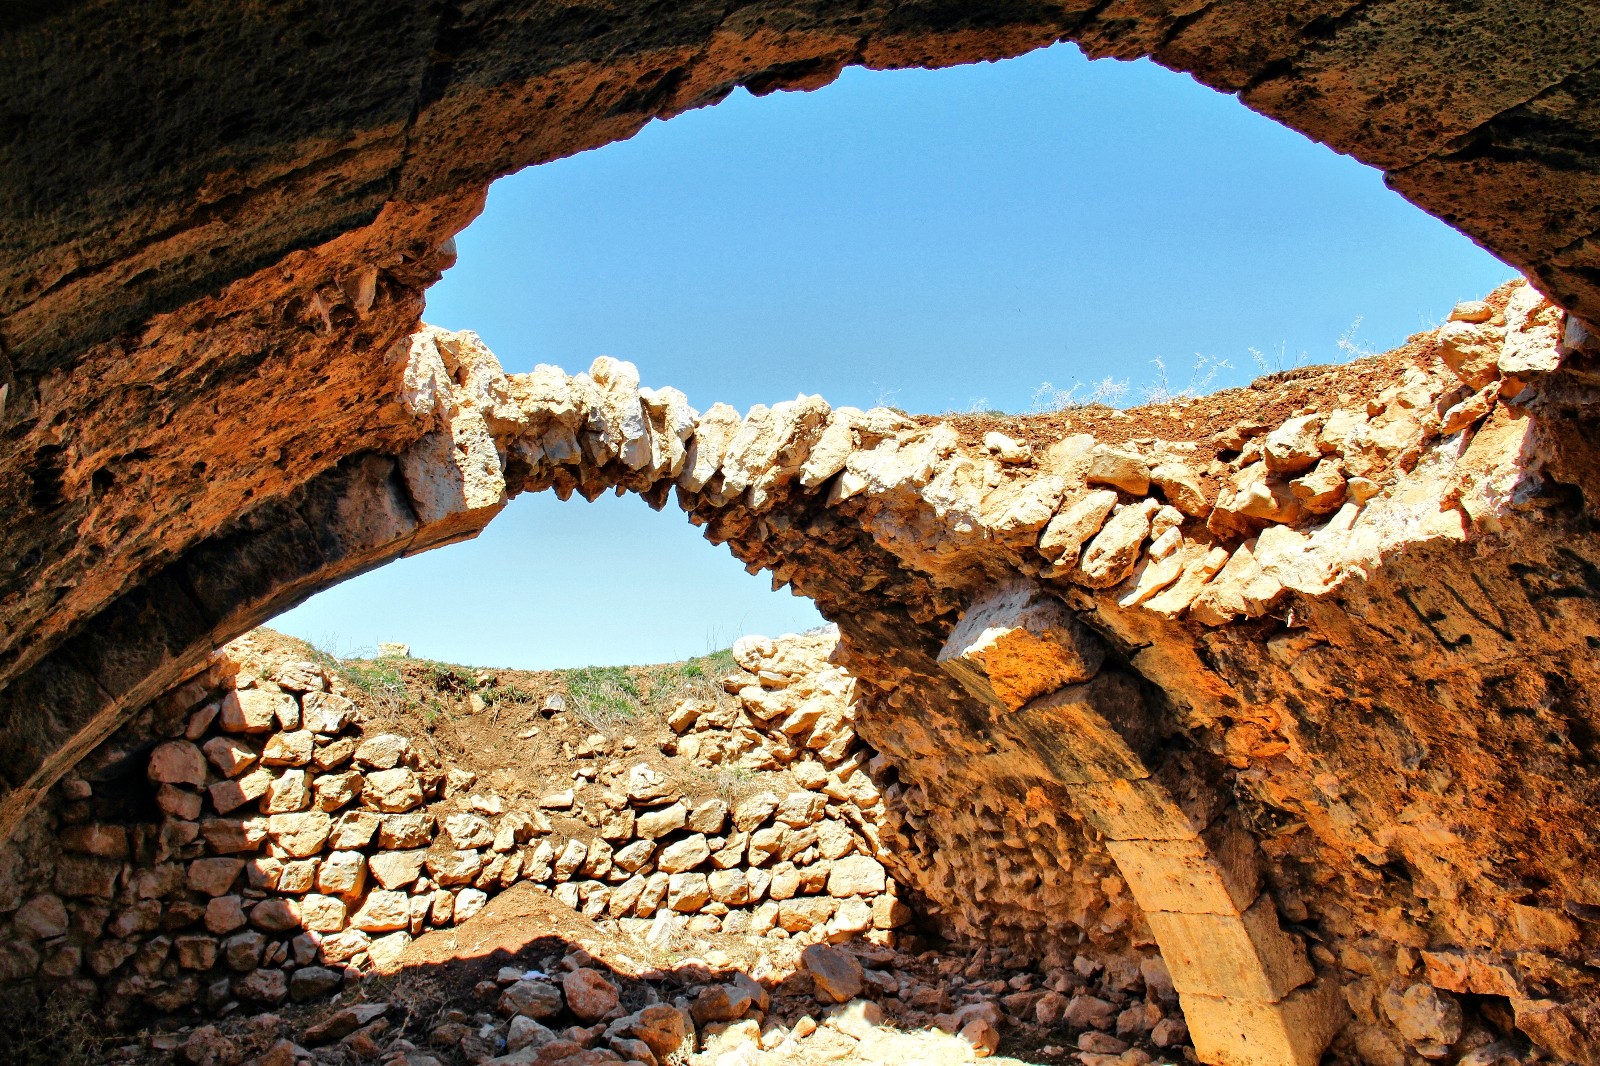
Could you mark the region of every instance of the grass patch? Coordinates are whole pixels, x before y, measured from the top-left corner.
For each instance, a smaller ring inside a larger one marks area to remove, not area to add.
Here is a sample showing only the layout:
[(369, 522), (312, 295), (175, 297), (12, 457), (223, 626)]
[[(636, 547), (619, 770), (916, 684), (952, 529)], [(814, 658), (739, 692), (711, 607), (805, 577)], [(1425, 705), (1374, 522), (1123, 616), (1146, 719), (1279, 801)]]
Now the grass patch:
[(638, 683), (627, 667), (586, 667), (558, 672), (566, 685), (571, 711), (596, 730), (600, 731), (636, 719), (645, 700)]

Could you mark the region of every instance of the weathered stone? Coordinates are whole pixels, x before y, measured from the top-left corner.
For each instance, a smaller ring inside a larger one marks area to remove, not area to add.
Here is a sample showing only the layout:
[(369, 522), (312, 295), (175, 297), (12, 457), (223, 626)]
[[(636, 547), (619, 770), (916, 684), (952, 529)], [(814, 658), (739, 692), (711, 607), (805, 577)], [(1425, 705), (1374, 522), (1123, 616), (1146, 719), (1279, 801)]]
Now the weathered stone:
[(259, 758), (264, 765), (301, 767), (310, 764), (315, 747), (314, 734), (309, 729), (274, 733), (268, 740)]
[(306, 858), (318, 854), (330, 838), (332, 831), (332, 821), (326, 813), (312, 812), (273, 815), (268, 819), (267, 834), (274, 844), (290, 856), (296, 858)]
[(821, 945), (812, 945), (801, 953), (801, 963), (813, 979), (818, 997), (825, 1002), (845, 1003), (859, 996), (864, 985), (864, 969), (853, 956), (839, 949)]
[(369, 893), (362, 905), (350, 918), (349, 925), (353, 928), (369, 933), (383, 933), (408, 928), (410, 920), (409, 898), (403, 893), (389, 890), (378, 889)]
[(16, 928), (33, 937), (47, 939), (65, 934), (68, 928), (68, 912), (61, 899), (53, 894), (46, 893), (34, 897), (14, 913), (12, 920)]
[(316, 881), (317, 892), (349, 898), (359, 897), (365, 887), (368, 864), (367, 857), (356, 851), (335, 851), (323, 858), (318, 869)]
[(534, 1019), (541, 1019), (553, 1017), (561, 1013), (565, 1006), (562, 992), (555, 984), (541, 980), (522, 980), (511, 985), (502, 993), (498, 1002), (500, 1012), (508, 1016), (522, 1016)]
[(867, 856), (853, 855), (835, 861), (828, 876), (827, 885), (828, 894), (837, 898), (848, 896), (873, 896), (882, 892), (886, 884), (886, 873), (881, 863)]
[(404, 813), (421, 805), (425, 799), (419, 780), (411, 770), (404, 767), (380, 770), (366, 775), (363, 791), (363, 801), (379, 811), (387, 813)]
[(205, 756), (222, 775), (235, 778), (249, 768), (258, 758), (259, 752), (244, 741), (233, 736), (214, 736), (205, 743)]
[(697, 913), (712, 899), (707, 875), (699, 873), (673, 873), (668, 882), (667, 903), (672, 910), (681, 913)]
[(982, 702), (1012, 711), (1038, 696), (1094, 676), (1104, 658), (1103, 645), (1058, 601), (1035, 586), (1017, 583), (996, 588), (980, 596), (967, 610), (939, 653), (939, 663)]
[(160, 744), (152, 751), (147, 768), (148, 779), (159, 784), (177, 784), (201, 787), (205, 785), (207, 776), (206, 759), (199, 748), (183, 739)]
[(640, 837), (649, 840), (656, 840), (687, 825), (688, 811), (684, 803), (676, 802), (666, 807), (645, 811), (637, 816), (635, 829)]
[(617, 987), (598, 971), (586, 968), (579, 968), (563, 976), (561, 980), (561, 988), (567, 1007), (581, 1022), (592, 1023), (620, 1014), (620, 999)]
[(360, 741), (354, 752), (355, 761), (364, 769), (376, 771), (387, 771), (395, 768), (410, 749), (410, 742), (404, 737), (390, 732), (372, 736)]
[(280, 717), (291, 717), (290, 707), (294, 708), (293, 714), (299, 714), (293, 697), (280, 691), (253, 688), (228, 692), (221, 701), (218, 722), (224, 730), (234, 733), (265, 733), (275, 729)]
[(213, 897), (225, 895), (229, 892), (245, 865), (243, 860), (231, 858), (210, 858), (196, 860), (190, 863), (187, 870), (187, 886), (191, 889)]
[(290, 769), (275, 778), (269, 783), (260, 808), (265, 814), (280, 814), (304, 811), (311, 807), (312, 799), (309, 777), (304, 770)]
[(374, 880), (384, 889), (402, 889), (416, 882), (421, 873), (427, 853), (425, 849), (395, 851), (381, 851), (371, 856), (368, 862), (368, 868)]
[(706, 862), (710, 857), (710, 851), (704, 835), (696, 834), (664, 847), (656, 861), (658, 868), (670, 874), (674, 874), (692, 870)]

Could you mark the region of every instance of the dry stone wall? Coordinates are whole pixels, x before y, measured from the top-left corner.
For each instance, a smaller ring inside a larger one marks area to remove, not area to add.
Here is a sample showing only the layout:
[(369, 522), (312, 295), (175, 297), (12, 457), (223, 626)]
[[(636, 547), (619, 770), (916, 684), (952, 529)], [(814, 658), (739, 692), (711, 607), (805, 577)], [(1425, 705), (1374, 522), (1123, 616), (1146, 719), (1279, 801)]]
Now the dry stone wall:
[[(112, 1016), (309, 1000), (340, 989), (349, 972), (397, 970), (413, 937), (468, 921), (500, 890), (522, 881), (545, 886), (575, 911), (647, 932), (654, 916), (683, 915), (689, 934), (768, 935), (801, 943), (887, 940), (911, 915), (881, 860), (883, 804), (853, 730), (853, 679), (825, 661), (837, 637), (741, 640), (735, 654), (748, 670), (726, 683), (745, 694), (728, 706), (684, 699), (667, 718), (682, 737), (658, 752), (624, 750), (597, 733), (575, 754), (572, 775), (541, 795), (508, 800), (408, 735), (370, 730), (348, 687), (317, 662), (265, 656), (247, 640), (223, 650), (203, 674), (166, 696), (58, 786), (52, 807), (36, 812), (0, 863), (4, 886), (6, 981), (87, 982)], [(752, 773), (789, 767), (804, 787), (741, 797), (690, 794), (651, 763), (670, 753), (706, 766), (733, 765)]]

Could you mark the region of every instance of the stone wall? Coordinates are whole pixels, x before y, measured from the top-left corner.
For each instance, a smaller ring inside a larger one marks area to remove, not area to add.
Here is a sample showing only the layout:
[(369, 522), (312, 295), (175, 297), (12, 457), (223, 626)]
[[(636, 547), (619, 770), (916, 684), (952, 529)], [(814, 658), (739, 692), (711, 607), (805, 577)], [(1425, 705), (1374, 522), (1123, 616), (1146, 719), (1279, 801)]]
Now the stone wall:
[[(426, 739), (370, 728), (352, 690), (319, 663), (264, 652), (247, 639), (221, 651), (204, 672), (149, 707), (58, 786), (51, 804), (33, 814), (0, 860), (5, 981), (82, 984), (108, 1015), (130, 1019), (194, 1009), (214, 1014), (239, 1001), (267, 1007), (328, 996), (354, 974), (397, 971), (413, 937), (471, 919), (500, 890), (522, 881), (547, 887), (571, 909), (639, 933), (656, 914), (686, 916), (688, 934), (771, 935), (803, 944), (860, 940), (886, 944), (911, 915), (884, 866), (884, 806), (869, 771), (872, 754), (853, 734), (853, 680), (825, 661), (837, 637), (741, 640), (736, 653), (749, 672), (729, 676), (727, 687), (743, 695), (723, 705), (688, 698), (669, 711), (668, 722), (682, 737), (655, 752), (593, 734), (573, 757), (573, 773), (541, 795), (508, 798), (477, 783), (475, 771), (444, 763)], [(781, 795), (762, 789), (730, 802), (701, 780), (692, 795), (673, 772), (684, 763), (789, 771), (802, 785)]]

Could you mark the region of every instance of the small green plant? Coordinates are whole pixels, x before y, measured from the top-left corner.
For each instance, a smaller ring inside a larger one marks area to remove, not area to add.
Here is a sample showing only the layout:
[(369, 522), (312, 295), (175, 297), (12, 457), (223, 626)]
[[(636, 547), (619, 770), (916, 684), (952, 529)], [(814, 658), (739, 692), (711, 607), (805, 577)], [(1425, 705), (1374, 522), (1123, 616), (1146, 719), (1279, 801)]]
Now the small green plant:
[(566, 683), (572, 711), (594, 729), (601, 731), (636, 718), (643, 700), (638, 683), (626, 667), (585, 667), (560, 672)]

